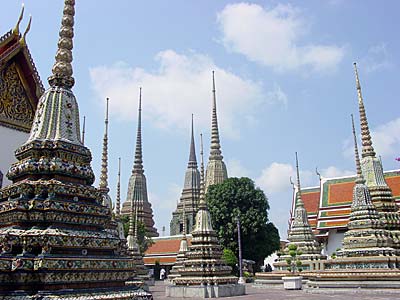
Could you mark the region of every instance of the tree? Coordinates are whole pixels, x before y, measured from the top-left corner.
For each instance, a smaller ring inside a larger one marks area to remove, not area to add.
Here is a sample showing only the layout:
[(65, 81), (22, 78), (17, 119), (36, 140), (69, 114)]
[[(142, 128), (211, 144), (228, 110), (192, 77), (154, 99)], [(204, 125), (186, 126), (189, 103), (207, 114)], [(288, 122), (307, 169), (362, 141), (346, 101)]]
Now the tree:
[[(148, 236), (144, 222), (138, 221), (138, 242), (140, 250), (140, 253), (143, 255), (146, 250), (154, 243), (152, 239)], [(125, 237), (127, 237), (129, 232), (129, 225), (130, 227), (129, 220), (129, 216), (125, 215), (121, 217), (121, 220), (123, 224)]]
[(225, 263), (227, 265), (231, 267), (232, 267), (232, 274), (233, 274), (237, 273), (237, 269), (238, 259), (234, 252), (230, 249), (225, 248), (223, 251), (222, 259)]
[(213, 227), (219, 236), (220, 242), (225, 248), (231, 249), (234, 253), (238, 253), (237, 232), (237, 217), (239, 216), (241, 227), (241, 231), (243, 258), (254, 260), (258, 269), (263, 263), (263, 259), (279, 249), (280, 244), (280, 240), (278, 231), (274, 224), (268, 221), (268, 214), (269, 206), (267, 198), (262, 190), (255, 187), (254, 183), (250, 178), (243, 177), (241, 178), (228, 178), (223, 183), (210, 186), (207, 191), (206, 198), (209, 210), (211, 214)]
[(302, 251), (300, 250), (298, 250), (297, 245), (293, 244), (290, 244), (288, 247), (289, 252), (288, 253), (290, 257), (289, 256), (286, 260), (286, 264), (287, 262), (288, 266), (287, 270), (293, 274), (291, 275), (295, 275), (297, 271), (300, 272), (302, 271), (302, 263), (300, 259), (299, 258), (302, 253)]

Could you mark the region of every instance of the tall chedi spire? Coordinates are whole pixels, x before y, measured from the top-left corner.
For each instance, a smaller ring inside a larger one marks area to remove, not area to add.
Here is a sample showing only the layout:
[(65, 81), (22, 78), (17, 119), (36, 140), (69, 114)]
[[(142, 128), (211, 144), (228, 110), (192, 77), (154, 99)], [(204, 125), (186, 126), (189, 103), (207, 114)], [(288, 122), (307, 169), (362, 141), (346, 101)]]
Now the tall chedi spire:
[(396, 204), (392, 195), (392, 192), (385, 180), (381, 160), (377, 158), (373, 147), (365, 109), (361, 89), (356, 63), (354, 63), (355, 74), (357, 91), (361, 130), (362, 148), (361, 169), (371, 196), (372, 202), (380, 214), (385, 224), (386, 228), (400, 230), (400, 215)]
[(351, 115), (352, 121), (352, 128), (355, 151), (355, 160), (357, 175), (353, 192), (353, 198), (350, 216), (348, 224), (348, 230), (344, 235), (343, 248), (337, 253), (339, 257), (380, 256), (381, 255), (394, 255), (396, 251), (392, 248), (393, 242), (388, 231), (384, 229), (384, 225), (376, 209), (372, 203), (368, 188), (365, 184), (365, 180), (362, 174), (357, 144), (356, 134), (354, 124), (353, 115)]
[(296, 186), (294, 215), (288, 234), (288, 238), (289, 242), (287, 247), (285, 249), (285, 255), (281, 255), (279, 262), (275, 265), (281, 269), (286, 270), (286, 259), (290, 257), (288, 253), (289, 251), (288, 247), (292, 244), (296, 245), (298, 250), (302, 252), (299, 258), (303, 263), (303, 269), (309, 269), (310, 267), (309, 261), (317, 259), (325, 259), (326, 257), (321, 254), (321, 248), (315, 237), (308, 220), (308, 216), (302, 198), (299, 169), (297, 152), (295, 153), (296, 159), (297, 184)]
[(172, 214), (172, 219), (170, 223), (170, 234), (174, 235), (182, 233), (183, 227), (181, 221), (182, 212), (185, 211), (186, 216), (188, 221), (188, 231), (191, 232), (194, 225), (195, 217), (198, 208), (198, 204), (200, 189), (200, 174), (198, 170), (195, 147), (194, 132), (193, 116), (192, 114), (191, 125), (191, 138), (189, 154), (189, 159), (187, 167), (185, 174), (184, 185), (182, 192), (181, 197), (176, 209)]
[(206, 182), (205, 180), (206, 191), (210, 185), (221, 183), (228, 177), (225, 163), (223, 162), (223, 158), (221, 149), (219, 133), (218, 124), (216, 102), (216, 94), (215, 81), (214, 70), (212, 73), (213, 84), (213, 88), (212, 93), (213, 93), (212, 116), (211, 139), (209, 162), (208, 160), (206, 175)]
[[(193, 290), (198, 289), (198, 295), (204, 297), (208, 294), (213, 294), (218, 298), (220, 293), (219, 289), (226, 290), (233, 289), (224, 295), (232, 296), (244, 294), (244, 286), (240, 287), (237, 286), (238, 278), (231, 275), (231, 267), (225, 265), (222, 259), (222, 248), (219, 244), (216, 232), (212, 229), (211, 216), (206, 204), (204, 191), (205, 189), (203, 178), (201, 176), (199, 207), (196, 217), (196, 221), (192, 236), (191, 244), (185, 254), (185, 258), (181, 263), (182, 267), (178, 268), (178, 275), (172, 279), (172, 285), (166, 287), (166, 296), (178, 295), (185, 298), (187, 290)], [(186, 288), (190, 285), (190, 289)]]
[(103, 205), (109, 207), (110, 209), (110, 214), (112, 211), (112, 201), (110, 195), (109, 197), (108, 176), (108, 128), (109, 120), (108, 116), (109, 110), (109, 98), (106, 98), (106, 102), (105, 121), (104, 120), (105, 125), (103, 141), (101, 170), (99, 189), (101, 192), (103, 196)]
[(157, 230), (154, 226), (153, 213), (151, 205), (148, 200), (147, 187), (146, 178), (144, 174), (142, 150), (142, 130), (141, 123), (142, 101), (142, 88), (140, 88), (139, 93), (138, 122), (137, 128), (136, 145), (134, 159), (134, 163), (128, 186), (128, 191), (126, 200), (123, 205), (121, 214), (129, 216), (136, 208), (131, 205), (138, 206), (138, 215), (139, 221), (144, 223), (147, 232), (150, 237), (154, 237), (158, 236)]
[(110, 295), (115, 299), (134, 299), (141, 292), (125, 285), (134, 271), (134, 261), (127, 255), (124, 240), (117, 235), (116, 223), (112, 221), (109, 207), (103, 205), (103, 192), (93, 186), (94, 177), (91, 165), (91, 152), (81, 142), (79, 120), (79, 106), (71, 89), (74, 84), (72, 64), (74, 12), (75, 0), (65, 0), (56, 58), (49, 81), (50, 86), (40, 98), (28, 141), (16, 150), (17, 162), (12, 165), (7, 176), (14, 182), (0, 191), (0, 201), (8, 210), (0, 210), (0, 271), (1, 277), (0, 294), (8, 298), (20, 298), (14, 292), (18, 289), (25, 299), (109, 299)]
[(118, 177), (117, 182), (116, 195), (116, 199), (115, 214), (118, 218), (120, 215), (120, 192), (121, 174), (121, 159), (119, 156), (118, 163)]

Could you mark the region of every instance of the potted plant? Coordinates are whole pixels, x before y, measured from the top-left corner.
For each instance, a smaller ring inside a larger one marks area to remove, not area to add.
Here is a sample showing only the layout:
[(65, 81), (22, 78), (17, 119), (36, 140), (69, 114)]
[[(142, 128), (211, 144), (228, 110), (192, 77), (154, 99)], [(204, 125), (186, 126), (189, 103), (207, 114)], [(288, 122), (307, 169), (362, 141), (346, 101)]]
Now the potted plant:
[(299, 257), (302, 253), (301, 250), (298, 250), (297, 245), (291, 244), (288, 247), (288, 253), (289, 257), (286, 260), (288, 266), (287, 269), (290, 273), (290, 276), (286, 276), (282, 278), (284, 284), (284, 288), (288, 290), (297, 290), (302, 289), (302, 276), (298, 275), (298, 273), (302, 271), (302, 263)]

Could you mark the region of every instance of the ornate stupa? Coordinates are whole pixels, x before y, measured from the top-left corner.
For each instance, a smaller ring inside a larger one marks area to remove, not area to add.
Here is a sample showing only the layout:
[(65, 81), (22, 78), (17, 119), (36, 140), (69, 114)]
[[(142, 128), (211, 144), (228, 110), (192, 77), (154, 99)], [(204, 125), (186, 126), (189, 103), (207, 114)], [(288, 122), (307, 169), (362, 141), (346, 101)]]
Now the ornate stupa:
[(179, 271), (183, 266), (184, 268), (184, 262), (186, 259), (186, 253), (188, 250), (188, 243), (186, 235), (186, 221), (185, 223), (186, 217), (185, 202), (183, 202), (182, 216), (183, 232), (182, 238), (180, 242), (180, 245), (178, 253), (176, 257), (176, 261), (171, 270), (169, 275), (168, 276), (168, 280), (172, 280), (177, 277), (180, 276)]
[(138, 120), (137, 134), (134, 164), (131, 176), (129, 180), (128, 191), (126, 200), (123, 205), (121, 214), (129, 216), (134, 212), (136, 208), (131, 206), (132, 203), (138, 206), (138, 217), (139, 221), (144, 223), (148, 236), (152, 237), (156, 237), (159, 235), (156, 228), (154, 226), (153, 213), (151, 205), (148, 199), (146, 179), (144, 173), (142, 153), (141, 117), (141, 89), (140, 87), (139, 97)]
[(90, 150), (81, 143), (78, 105), (72, 90), (74, 84), (72, 60), (74, 13), (75, 0), (65, 0), (57, 52), (52, 74), (48, 79), (50, 86), (43, 94), (40, 99), (29, 138), (15, 153), (17, 160), (10, 168), (7, 175), (12, 184), (0, 190), (0, 293), (6, 299), (110, 299), (137, 299), (139, 293), (131, 287), (126, 287), (125, 283), (133, 275), (134, 263), (128, 254), (125, 241), (105, 229), (111, 221), (110, 208), (103, 205), (102, 192), (93, 186), (94, 176), (90, 163), (92, 158)]
[[(196, 215), (196, 221), (192, 236), (191, 244), (185, 254), (186, 257), (178, 271), (178, 275), (172, 281), (172, 285), (166, 286), (166, 296), (173, 297), (200, 297), (207, 298), (242, 295), (245, 293), (245, 286), (237, 284), (238, 278), (231, 274), (231, 267), (225, 265), (222, 259), (222, 248), (219, 244), (216, 232), (212, 229), (211, 217), (206, 204), (204, 190), (204, 178), (202, 175), (200, 185), (200, 190), (199, 209)], [(203, 166), (203, 157), (201, 163)]]
[(357, 174), (353, 191), (353, 198), (350, 217), (348, 225), (348, 231), (344, 234), (343, 247), (337, 254), (340, 257), (378, 256), (383, 255), (395, 255), (396, 251), (392, 248), (393, 242), (388, 230), (384, 229), (385, 226), (376, 209), (372, 203), (370, 194), (368, 188), (365, 184), (365, 180), (362, 174), (353, 117), (352, 115), (352, 122), (355, 152), (355, 158)]
[(226, 179), (228, 178), (226, 165), (223, 160), (219, 135), (218, 122), (217, 116), (216, 101), (216, 93), (214, 72), (213, 70), (212, 74), (213, 84), (213, 88), (212, 93), (213, 93), (212, 116), (211, 141), (209, 158), (206, 171), (205, 188), (206, 192), (210, 185), (222, 183)]
[[(188, 165), (185, 173), (184, 186), (182, 192), (181, 197), (176, 209), (173, 213), (170, 225), (170, 235), (185, 234), (192, 231), (194, 225), (196, 213), (198, 209), (198, 205), (200, 189), (200, 174), (197, 165), (194, 136), (193, 120), (193, 116), (192, 114), (191, 133), (191, 139)], [(182, 219), (183, 211), (185, 211), (185, 218)], [(188, 230), (187, 233), (184, 229)]]
[(288, 233), (288, 238), (289, 242), (284, 251), (284, 255), (280, 256), (279, 262), (275, 266), (281, 270), (285, 270), (287, 266), (286, 259), (290, 257), (288, 254), (288, 246), (292, 244), (296, 245), (298, 250), (299, 250), (303, 253), (299, 257), (303, 264), (302, 269), (309, 269), (310, 267), (308, 262), (312, 260), (317, 260), (326, 259), (327, 256), (321, 255), (321, 247), (315, 237), (307, 218), (307, 212), (303, 203), (301, 191), (299, 170), (297, 152), (296, 153), (296, 161), (297, 183), (297, 197), (296, 199), (294, 216)]
[[(376, 154), (373, 147), (365, 109), (361, 89), (356, 63), (354, 63), (359, 110), (361, 130), (362, 148), (361, 168), (365, 181), (370, 193), (372, 202), (381, 216), (386, 228), (388, 229), (395, 230), (394, 234), (399, 236), (400, 224), (400, 217), (399, 208), (395, 202), (390, 188), (387, 184), (383, 174), (383, 167), (380, 159), (376, 157)], [(400, 248), (399, 242), (396, 242), (398, 248)]]
[[(147, 283), (150, 279), (148, 271), (144, 264), (143, 257), (141, 254), (138, 242), (138, 210), (139, 206), (131, 203), (131, 206), (135, 208), (135, 210), (131, 212), (130, 219), (129, 228), (129, 232), (127, 238), (127, 243), (128, 251), (131, 256), (135, 266), (135, 278), (133, 282), (135, 283), (139, 280), (143, 285)], [(134, 200), (132, 197), (131, 200), (133, 202)]]

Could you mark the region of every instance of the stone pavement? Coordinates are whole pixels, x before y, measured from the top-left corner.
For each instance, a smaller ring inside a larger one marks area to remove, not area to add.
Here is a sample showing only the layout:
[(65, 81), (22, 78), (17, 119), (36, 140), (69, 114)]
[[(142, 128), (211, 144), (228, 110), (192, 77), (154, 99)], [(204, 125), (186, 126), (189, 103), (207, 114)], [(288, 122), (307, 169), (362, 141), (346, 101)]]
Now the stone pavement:
[[(287, 291), (282, 289), (272, 288), (263, 288), (253, 287), (252, 284), (246, 284), (246, 295), (234, 297), (218, 298), (229, 300), (233, 299), (242, 300), (284, 300), (288, 299), (299, 300), (338, 300), (336, 299), (345, 300), (394, 300), (400, 299), (400, 292), (395, 293), (387, 292), (367, 291), (358, 292), (357, 290), (343, 292), (343, 291), (336, 293), (321, 293), (323, 294), (310, 293), (303, 290), (297, 291)], [(156, 282), (155, 286), (151, 286), (149, 290), (153, 293), (154, 300), (188, 300), (189, 298), (169, 298), (165, 297), (165, 286), (163, 282), (157, 281)], [(190, 298), (194, 300), (200, 300), (200, 298)]]

